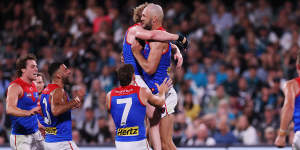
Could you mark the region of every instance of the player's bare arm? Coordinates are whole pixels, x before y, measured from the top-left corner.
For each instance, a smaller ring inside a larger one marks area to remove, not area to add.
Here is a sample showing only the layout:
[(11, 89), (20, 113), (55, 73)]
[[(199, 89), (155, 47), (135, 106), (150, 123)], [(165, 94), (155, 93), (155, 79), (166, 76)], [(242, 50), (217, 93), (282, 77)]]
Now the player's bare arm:
[(28, 111), (27, 110), (23, 110), (17, 107), (18, 99), (19, 97), (23, 95), (23, 91), (21, 87), (17, 84), (14, 83), (8, 87), (8, 90), (6, 102), (6, 113), (9, 115), (18, 116), (16, 117), (21, 117), (30, 116), (36, 114), (40, 109), (40, 107), (36, 107)]
[(167, 77), (160, 86), (156, 82), (156, 86), (157, 86), (159, 92), (158, 95), (153, 95), (150, 91), (145, 88), (141, 88), (140, 90), (141, 92), (141, 96), (142, 94), (145, 98), (144, 99), (142, 98), (145, 104), (147, 102), (152, 105), (155, 106), (161, 107), (162, 106), (165, 104), (165, 96), (166, 92), (170, 89), (170, 84), (171, 86), (172, 82), (171, 80), (167, 80)]
[(171, 43), (172, 52), (174, 53), (174, 60), (178, 60), (177, 65), (176, 67), (179, 68), (182, 66), (183, 62), (183, 58), (181, 53), (179, 49), (176, 45)]
[(52, 91), (50, 95), (51, 103), (51, 111), (55, 117), (75, 107), (78, 107), (78, 104), (79, 106), (81, 102), (79, 98), (77, 97), (76, 97), (72, 100), (68, 102), (67, 100), (67, 96), (66, 96), (63, 88), (58, 88), (53, 91)]
[(285, 142), (289, 124), (291, 122), (293, 115), (295, 98), (297, 93), (299, 90), (298, 83), (294, 80), (292, 80), (287, 82), (285, 88), (284, 87), (284, 92), (285, 98), (283, 107), (281, 111), (281, 119), (279, 133), (275, 141), (275, 145), (279, 147), (284, 147), (286, 144), (286, 142)]
[(106, 96), (106, 108), (109, 113), (110, 111), (110, 105), (111, 101), (110, 96), (111, 98), (110, 94), (111, 96), (111, 92), (109, 92)]
[(179, 35), (166, 32), (167, 31), (157, 30), (147, 30), (140, 26), (136, 26), (135, 33), (135, 37), (143, 40), (148, 40), (165, 41), (174, 41), (179, 39)]
[[(162, 55), (164, 50), (167, 50), (168, 46), (168, 43), (154, 42), (150, 42), (149, 47), (150, 45), (151, 50), (149, 54), (148, 59), (145, 59), (138, 48), (132, 48), (132, 51), (135, 57), (140, 65), (146, 73), (150, 75), (155, 73), (160, 61)], [(135, 42), (135, 46), (137, 43), (138, 42)]]

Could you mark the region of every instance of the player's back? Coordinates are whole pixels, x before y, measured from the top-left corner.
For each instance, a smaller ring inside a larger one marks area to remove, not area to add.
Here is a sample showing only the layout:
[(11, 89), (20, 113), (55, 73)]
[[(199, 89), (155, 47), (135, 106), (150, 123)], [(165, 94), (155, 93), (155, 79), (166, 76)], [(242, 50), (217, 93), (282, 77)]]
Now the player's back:
[(124, 62), (125, 64), (129, 64), (133, 65), (135, 71), (135, 75), (140, 75), (141, 73), (141, 68), (134, 56), (131, 49), (131, 45), (128, 41), (127, 37), (130, 30), (132, 28), (138, 25), (136, 24), (132, 26), (128, 28), (128, 29), (125, 35), (123, 43), (123, 54)]
[(140, 87), (131, 85), (127, 85), (129, 86), (122, 86), (118, 88), (113, 89), (111, 92), (111, 96), (110, 111), (114, 121), (116, 128), (116, 141), (126, 142), (131, 141), (138, 141), (142, 140), (146, 138), (146, 132), (145, 125), (144, 121), (146, 113), (146, 109), (145, 105), (143, 105), (139, 97), (139, 95)]
[(61, 88), (56, 84), (50, 84), (43, 90), (40, 103), (42, 111), (44, 118), (44, 123), (46, 128), (46, 132), (45, 141), (48, 142), (55, 142), (72, 141), (72, 128), (71, 115), (71, 111), (69, 110), (66, 112), (57, 116), (52, 115), (51, 106), (50, 93), (54, 90), (58, 88)]
[[(27, 83), (20, 78), (18, 78), (11, 83), (12, 84), (17, 84), (21, 87), (23, 91), (23, 95), (22, 96), (18, 98), (17, 107), (24, 110), (30, 110), (35, 107), (37, 106), (38, 96), (38, 92), (33, 82), (32, 84)], [(12, 122), (12, 134), (19, 135), (26, 135), (34, 133), (38, 131), (38, 127), (37, 116), (35, 115), (31, 115), (33, 116), (22, 117), (10, 116), (10, 118)]]
[[(147, 74), (143, 69), (143, 78), (146, 83), (151, 90), (153, 94), (159, 93), (158, 92), (157, 88), (155, 84), (156, 83), (160, 84), (159, 85), (163, 82), (165, 78), (169, 78), (169, 77), (168, 73), (170, 69), (171, 57), (171, 45), (169, 41), (168, 43), (168, 48), (162, 55), (159, 64), (155, 73), (151, 75)], [(144, 57), (147, 59), (151, 50), (148, 42), (147, 41), (144, 50)], [(164, 30), (163, 28), (159, 28), (158, 30)]]

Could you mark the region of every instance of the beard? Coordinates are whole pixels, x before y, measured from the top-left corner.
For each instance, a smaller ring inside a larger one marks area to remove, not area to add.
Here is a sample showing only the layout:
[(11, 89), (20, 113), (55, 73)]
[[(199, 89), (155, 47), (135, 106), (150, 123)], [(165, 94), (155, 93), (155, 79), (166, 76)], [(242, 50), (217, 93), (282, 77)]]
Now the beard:
[(149, 30), (153, 29), (152, 28), (152, 23), (151, 25), (152, 19), (150, 19), (149, 22), (144, 23), (143, 25), (144, 29)]

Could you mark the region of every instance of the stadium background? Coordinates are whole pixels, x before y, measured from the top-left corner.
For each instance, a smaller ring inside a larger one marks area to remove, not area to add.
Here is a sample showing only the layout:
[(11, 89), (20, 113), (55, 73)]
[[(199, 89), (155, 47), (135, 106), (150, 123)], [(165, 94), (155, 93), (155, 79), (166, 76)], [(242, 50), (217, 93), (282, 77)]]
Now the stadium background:
[[(172, 75), (179, 98), (174, 129), (174, 141), (177, 146), (195, 146), (268, 145), (272, 147), (279, 127), (280, 112), (284, 99), (282, 88), (286, 80), (296, 77), (295, 60), (300, 44), (299, 28), (300, 22), (300, 1), (268, 0), (211, 0), (167, 1), (152, 1), (163, 6), (165, 15), (164, 27), (171, 33), (180, 33), (187, 36), (190, 40), (190, 48), (184, 55), (184, 63), (182, 69), (173, 68)], [(86, 91), (83, 108), (73, 111), (73, 139), (79, 145), (113, 145), (113, 123), (104, 108), (105, 98), (105, 93), (117, 85), (114, 69), (120, 65), (120, 53), (122, 49), (122, 41), (127, 28), (133, 24), (131, 17), (132, 9), (145, 1), (130, 0), (126, 1), (108, 0), (71, 0), (67, 1), (53, 0), (0, 0), (0, 7), (0, 145), (7, 145), (10, 131), (10, 123), (5, 113), (5, 91), (9, 84), (15, 77), (15, 63), (17, 58), (28, 53), (34, 53), (38, 58), (38, 69), (45, 74), (48, 80), (47, 71), (49, 64), (57, 60), (66, 62), (72, 70), (71, 85), (67, 88), (71, 96), (81, 90)], [(293, 133), (291, 124), (287, 141), (291, 145)]]

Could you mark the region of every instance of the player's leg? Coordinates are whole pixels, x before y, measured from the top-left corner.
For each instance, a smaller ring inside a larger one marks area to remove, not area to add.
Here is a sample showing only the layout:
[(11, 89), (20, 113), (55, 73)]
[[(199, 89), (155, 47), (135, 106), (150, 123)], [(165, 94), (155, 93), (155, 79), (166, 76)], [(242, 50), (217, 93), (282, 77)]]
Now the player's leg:
[(162, 118), (160, 122), (160, 132), (162, 145), (162, 149), (165, 150), (176, 150), (176, 148), (175, 144), (174, 144), (172, 139), (173, 135), (173, 130), (174, 118), (175, 118), (173, 114), (168, 114), (168, 115)]
[(166, 100), (165, 111), (162, 115), (162, 119), (160, 121), (160, 133), (162, 145), (162, 149), (165, 150), (176, 150), (176, 146), (173, 142), (172, 136), (173, 137), (174, 122), (175, 116), (172, 114), (175, 112), (175, 108), (177, 104), (177, 94), (173, 87), (171, 88), (167, 94), (166, 96)]
[(147, 104), (146, 109), (146, 113), (149, 120), (149, 136), (150, 142), (154, 150), (161, 150), (161, 144), (159, 126), (160, 116), (161, 116), (160, 112), (151, 105), (149, 104)]
[[(146, 106), (146, 111), (147, 117), (149, 120), (149, 130), (150, 142), (154, 150), (161, 150), (161, 144), (159, 130), (159, 125), (158, 123), (160, 119), (160, 114), (156, 114), (158, 113), (152, 105), (148, 104)], [(150, 90), (147, 85), (144, 81), (141, 76), (137, 75), (135, 77), (135, 81), (137, 85), (138, 86), (146, 88), (150, 91)]]
[(19, 149), (26, 150), (31, 150), (32, 137), (31, 139), (29, 136), (30, 135), (15, 135), (11, 134), (10, 137), (10, 145), (13, 150), (21, 150)]

